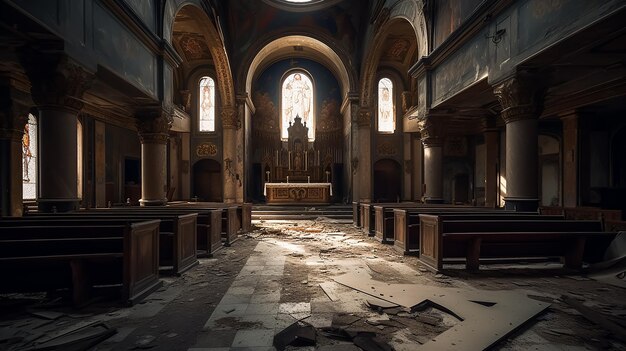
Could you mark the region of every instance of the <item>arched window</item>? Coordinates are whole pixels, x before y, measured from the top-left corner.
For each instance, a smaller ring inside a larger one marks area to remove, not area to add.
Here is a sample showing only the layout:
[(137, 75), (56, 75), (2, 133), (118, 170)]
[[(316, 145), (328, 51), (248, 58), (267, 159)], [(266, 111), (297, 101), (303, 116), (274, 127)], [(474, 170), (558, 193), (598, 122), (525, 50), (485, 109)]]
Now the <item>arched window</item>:
[(25, 126), (22, 140), (23, 174), (23, 199), (27, 199), (29, 200), (37, 198), (37, 159), (38, 155), (37, 150), (37, 120), (35, 116), (29, 113), (28, 117), (28, 121)]
[(199, 115), (199, 126), (198, 130), (201, 132), (215, 132), (215, 82), (211, 77), (205, 76), (200, 79), (198, 95)]
[(379, 80), (378, 87), (378, 132), (391, 133), (395, 132), (395, 108), (394, 99), (393, 84), (389, 78), (383, 78)]
[(314, 92), (311, 78), (304, 72), (299, 71), (290, 74), (285, 78), (282, 84), (282, 97), (281, 137), (284, 141), (288, 138), (287, 129), (297, 116), (302, 117), (302, 123), (308, 127), (308, 137), (309, 141), (313, 141), (315, 137), (314, 98)]

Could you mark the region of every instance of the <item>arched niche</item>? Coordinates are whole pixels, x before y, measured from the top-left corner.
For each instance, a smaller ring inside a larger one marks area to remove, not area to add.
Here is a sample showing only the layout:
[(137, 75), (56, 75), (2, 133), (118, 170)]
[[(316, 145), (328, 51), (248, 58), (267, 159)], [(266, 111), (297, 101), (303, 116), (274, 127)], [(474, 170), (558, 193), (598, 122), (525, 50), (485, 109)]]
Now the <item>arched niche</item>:
[(217, 202), (223, 202), (221, 164), (215, 160), (209, 159), (202, 159), (193, 164), (192, 185), (192, 196), (200, 201)]

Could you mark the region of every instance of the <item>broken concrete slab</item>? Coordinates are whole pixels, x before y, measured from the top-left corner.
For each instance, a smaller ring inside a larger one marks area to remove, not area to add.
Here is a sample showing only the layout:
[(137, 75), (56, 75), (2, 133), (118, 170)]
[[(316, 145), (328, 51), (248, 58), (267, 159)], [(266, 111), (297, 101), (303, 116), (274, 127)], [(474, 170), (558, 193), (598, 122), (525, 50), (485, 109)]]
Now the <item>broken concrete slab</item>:
[[(460, 322), (422, 346), (421, 349), (430, 350), (456, 350), (460, 349), (475, 350), (483, 350), (490, 347), (509, 334), (533, 317), (545, 310), (550, 304), (530, 299), (523, 294), (513, 291), (488, 291), (468, 289), (446, 288), (413, 284), (389, 284), (372, 280), (370, 276), (366, 274), (349, 273), (333, 279), (337, 282), (369, 295), (409, 308), (421, 305), (432, 305), (441, 310), (456, 316)], [(488, 306), (474, 301), (490, 302), (495, 304)]]
[(310, 324), (299, 321), (292, 324), (274, 336), (273, 343), (274, 347), (279, 351), (285, 350), (287, 346), (316, 346), (316, 329), (312, 326)]

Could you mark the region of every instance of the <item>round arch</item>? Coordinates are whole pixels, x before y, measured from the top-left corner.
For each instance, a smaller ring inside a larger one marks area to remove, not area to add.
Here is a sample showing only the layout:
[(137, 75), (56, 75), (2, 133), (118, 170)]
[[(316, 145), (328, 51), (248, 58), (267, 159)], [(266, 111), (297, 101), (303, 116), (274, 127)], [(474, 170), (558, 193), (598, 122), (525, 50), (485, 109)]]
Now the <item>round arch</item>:
[(335, 76), (341, 87), (343, 99), (350, 91), (354, 91), (356, 87), (356, 73), (352, 70), (348, 69), (345, 62), (348, 62), (345, 55), (339, 50), (331, 48), (326, 42), (331, 42), (309, 36), (294, 34), (271, 39), (250, 50), (251, 54), (244, 60), (238, 75), (238, 81), (244, 83), (239, 85), (246, 92), (251, 92), (254, 78), (268, 66), (281, 59), (293, 56), (293, 47), (298, 46), (306, 48), (305, 54), (300, 53), (298, 56), (302, 56), (318, 62), (328, 68)]
[(164, 14), (163, 37), (171, 44), (172, 33), (174, 28), (174, 24), (178, 16), (182, 16), (190, 18), (196, 21), (201, 32), (200, 33), (204, 38), (208, 46), (216, 68), (216, 78), (221, 83), (216, 86), (222, 102), (223, 109), (235, 109), (235, 103), (234, 82), (228, 56), (225, 49), (225, 46), (214, 23), (207, 15), (199, 1), (169, 0), (166, 4)]
[(373, 106), (374, 88), (377, 84), (377, 77), (376, 73), (378, 69), (380, 58), (388, 36), (392, 34), (394, 26), (400, 23), (406, 23), (411, 26), (415, 35), (415, 40), (417, 44), (417, 51), (418, 57), (426, 56), (428, 52), (428, 45), (424, 13), (415, 8), (415, 2), (410, 0), (398, 1), (391, 10), (389, 19), (383, 24), (374, 37), (372, 46), (369, 47), (364, 58), (364, 65), (360, 81), (360, 106), (367, 107)]

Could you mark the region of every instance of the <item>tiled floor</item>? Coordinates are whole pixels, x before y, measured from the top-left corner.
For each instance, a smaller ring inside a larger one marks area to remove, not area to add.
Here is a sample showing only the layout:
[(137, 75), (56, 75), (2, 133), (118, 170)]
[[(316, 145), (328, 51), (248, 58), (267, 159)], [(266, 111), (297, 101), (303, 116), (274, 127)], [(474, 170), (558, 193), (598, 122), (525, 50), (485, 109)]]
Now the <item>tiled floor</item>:
[[(264, 242), (260, 242), (231, 286), (205, 324), (204, 329), (208, 332), (204, 337), (199, 339), (197, 345), (189, 350), (200, 351), (208, 351), (231, 350), (273, 350), (273, 339), (274, 335), (297, 320), (298, 316), (308, 317), (312, 309), (310, 301), (280, 303), (280, 293), (281, 285), (279, 281), (284, 272), (286, 255), (292, 250), (280, 250), (274, 245)], [(235, 321), (237, 328), (228, 324)]]

